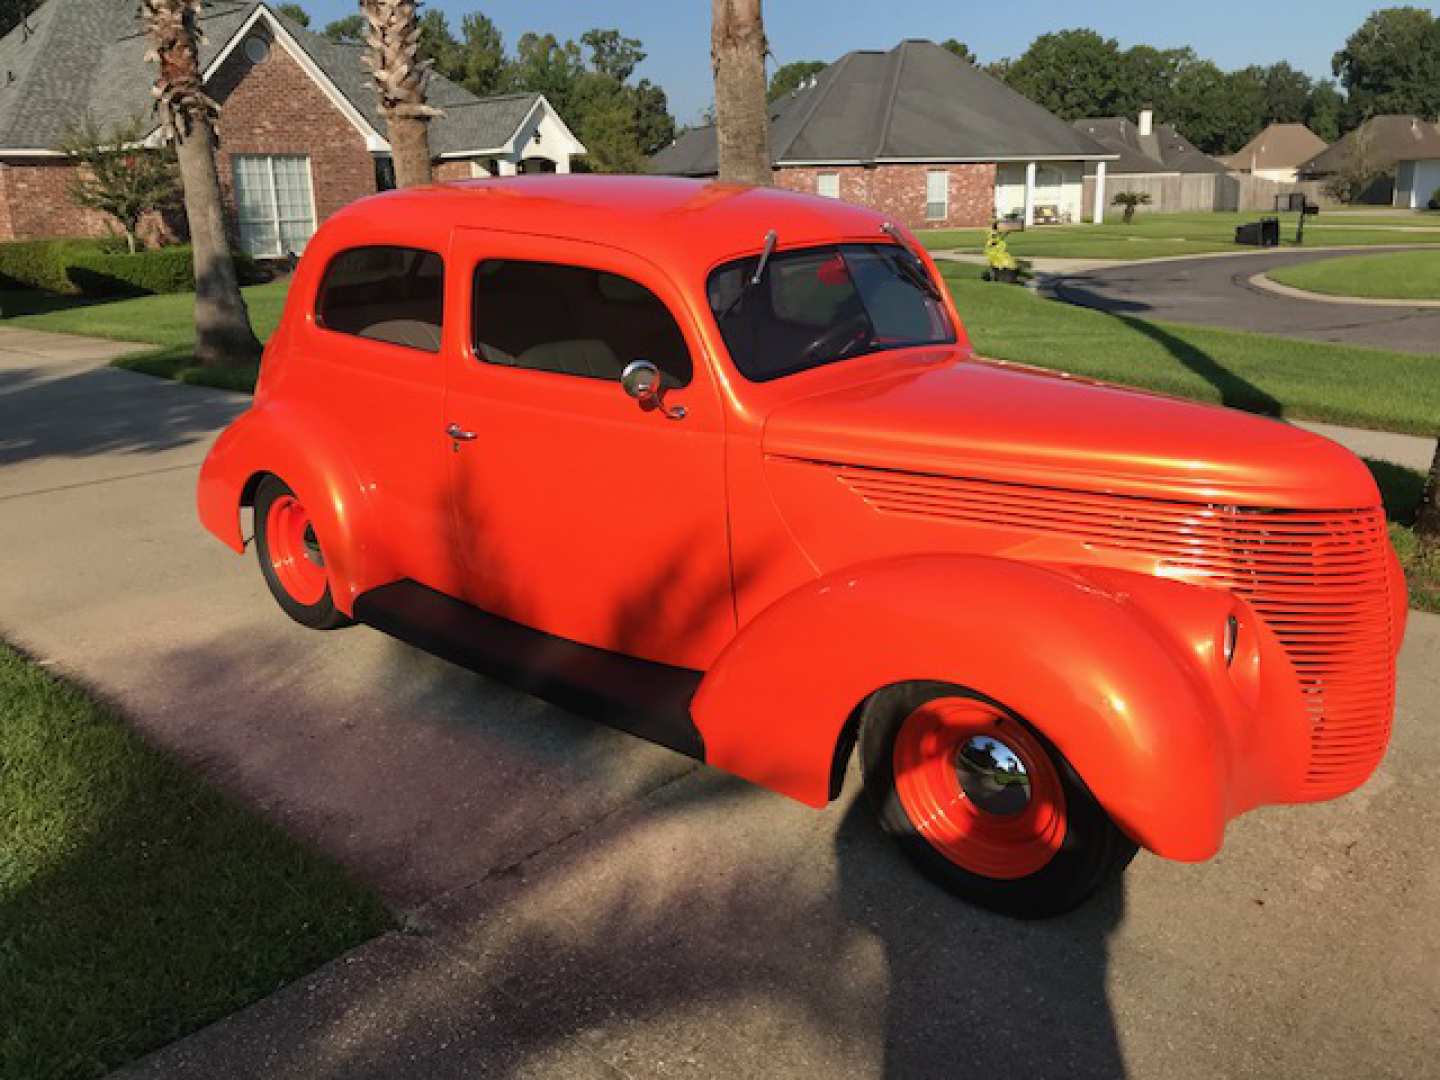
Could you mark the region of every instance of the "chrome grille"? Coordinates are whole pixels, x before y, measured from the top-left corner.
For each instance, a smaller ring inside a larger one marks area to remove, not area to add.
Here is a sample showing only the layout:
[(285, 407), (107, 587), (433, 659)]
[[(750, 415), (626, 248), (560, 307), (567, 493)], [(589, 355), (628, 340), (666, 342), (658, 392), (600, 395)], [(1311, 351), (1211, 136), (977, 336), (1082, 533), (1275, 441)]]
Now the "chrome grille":
[(1103, 563), (1106, 550), (1155, 560), (1159, 572), (1230, 591), (1247, 600), (1283, 644), (1299, 676), (1312, 724), (1312, 746), (1305, 794), (1317, 799), (1351, 790), (1373, 770), (1387, 745), (1393, 711), (1394, 674), (1392, 614), (1386, 556), (1387, 535), (1383, 511), (1270, 509), (1160, 500), (989, 481), (834, 467), (840, 481), (878, 511), (1027, 533), (1062, 534), (1089, 547)]

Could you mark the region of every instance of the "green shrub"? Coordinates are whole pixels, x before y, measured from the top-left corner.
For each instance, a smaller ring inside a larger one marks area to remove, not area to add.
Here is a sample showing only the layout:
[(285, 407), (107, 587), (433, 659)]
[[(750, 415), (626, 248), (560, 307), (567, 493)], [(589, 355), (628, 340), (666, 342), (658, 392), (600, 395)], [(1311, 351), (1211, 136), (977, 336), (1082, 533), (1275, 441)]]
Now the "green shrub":
[[(187, 292), (194, 289), (192, 254), (189, 245), (178, 245), (129, 254), (122, 239), (90, 240), (62, 239), (0, 244), (0, 287), (37, 289), (55, 293), (101, 297)], [(242, 283), (253, 283), (264, 279), (252, 258), (236, 254), (236, 269)]]
[(1440, 210), (1440, 187), (1437, 187), (1428, 201), (1428, 208), (1432, 210)]

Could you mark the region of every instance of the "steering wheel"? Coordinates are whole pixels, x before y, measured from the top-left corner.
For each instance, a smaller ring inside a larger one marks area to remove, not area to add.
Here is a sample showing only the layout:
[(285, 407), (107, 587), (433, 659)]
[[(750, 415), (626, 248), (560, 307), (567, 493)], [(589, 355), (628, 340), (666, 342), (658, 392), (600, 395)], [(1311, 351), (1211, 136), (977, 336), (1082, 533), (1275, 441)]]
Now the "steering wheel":
[(861, 313), (857, 313), (849, 318), (827, 329), (805, 346), (801, 353), (801, 361), (809, 361), (814, 358), (829, 355), (836, 357), (842, 356), (853, 346), (868, 340), (869, 322), (867, 316)]

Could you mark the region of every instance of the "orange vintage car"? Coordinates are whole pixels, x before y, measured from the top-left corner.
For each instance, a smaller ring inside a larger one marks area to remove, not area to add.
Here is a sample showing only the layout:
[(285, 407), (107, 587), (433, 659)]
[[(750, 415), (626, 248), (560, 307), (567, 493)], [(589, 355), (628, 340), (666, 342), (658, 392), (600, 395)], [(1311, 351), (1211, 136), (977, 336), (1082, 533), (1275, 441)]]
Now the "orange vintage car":
[(264, 360), (253, 405), (220, 436), (202, 469), (197, 500), (203, 525), (239, 553), (249, 507), (261, 571), (284, 612), (318, 630), (358, 621), (818, 808), (838, 797), (855, 746), (879, 820), (925, 873), (963, 898), (1022, 918), (1072, 909), (1145, 848), (1170, 859), (1205, 860), (1218, 850), (1227, 821), (1256, 806), (1329, 799), (1361, 785), (1384, 755), (1407, 597), (1371, 474), (1345, 449), (1275, 421), (976, 357), (932, 260), (907, 232), (867, 209), (794, 193), (671, 179), (551, 176), (442, 185), (367, 198), (331, 217), (308, 245)]

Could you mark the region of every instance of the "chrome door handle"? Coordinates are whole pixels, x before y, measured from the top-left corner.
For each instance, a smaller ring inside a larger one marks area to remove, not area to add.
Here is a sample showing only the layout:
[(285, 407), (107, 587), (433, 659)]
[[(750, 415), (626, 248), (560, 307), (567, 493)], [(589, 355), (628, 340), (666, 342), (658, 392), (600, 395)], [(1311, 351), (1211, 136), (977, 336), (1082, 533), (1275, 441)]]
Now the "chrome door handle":
[(461, 428), (459, 424), (451, 422), (446, 429), (447, 436), (456, 441), (473, 441), (476, 437), (476, 432)]

